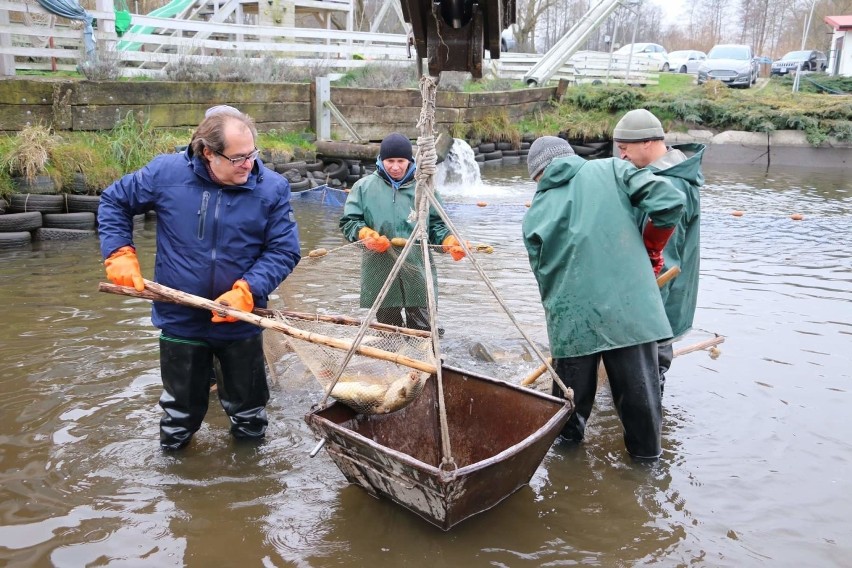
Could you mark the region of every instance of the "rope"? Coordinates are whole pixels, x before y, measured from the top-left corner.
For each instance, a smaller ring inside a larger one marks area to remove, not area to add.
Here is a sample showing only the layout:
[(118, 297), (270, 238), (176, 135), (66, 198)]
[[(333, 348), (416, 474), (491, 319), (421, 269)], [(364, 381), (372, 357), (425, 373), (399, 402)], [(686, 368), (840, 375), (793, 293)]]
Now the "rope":
[[(435, 149), (434, 123), (435, 119), (435, 104), (437, 89), (437, 80), (422, 74), (420, 81), (422, 103), (421, 112), (417, 123), (420, 133), (417, 142), (418, 149), (416, 159), (417, 169), (415, 173), (416, 185), (416, 199), (418, 215), (418, 225), (422, 247), (430, 326), (433, 330), (437, 329), (436, 317), (437, 309), (436, 294), (433, 280), (429, 277), (431, 260), (428, 249), (428, 223), (430, 200), (434, 200), (434, 176), (437, 171), (437, 153)], [(439, 470), (453, 479), (458, 468), (452, 454), (445, 403), (442, 373), (442, 367), (440, 363), (436, 367), (438, 409), (442, 446), (442, 459)], [(433, 351), (440, 362), (440, 334), (432, 333)]]

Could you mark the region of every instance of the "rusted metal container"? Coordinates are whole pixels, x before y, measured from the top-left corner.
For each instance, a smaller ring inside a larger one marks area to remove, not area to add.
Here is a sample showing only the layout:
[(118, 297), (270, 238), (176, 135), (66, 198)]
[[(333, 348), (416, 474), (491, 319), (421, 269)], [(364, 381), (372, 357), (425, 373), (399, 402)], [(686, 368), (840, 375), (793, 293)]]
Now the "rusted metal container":
[(337, 402), (307, 414), (306, 420), (311, 429), (326, 441), (325, 448), (347, 480), (362, 487), (374, 496), (389, 498), (444, 530), (448, 530), (464, 519), (493, 507), (529, 481), (573, 410), (572, 402), (444, 365), (442, 374), (451, 450), (456, 467), (441, 466), (442, 455), (436, 378), (432, 376), (417, 399), (404, 409), (387, 415), (361, 415)]

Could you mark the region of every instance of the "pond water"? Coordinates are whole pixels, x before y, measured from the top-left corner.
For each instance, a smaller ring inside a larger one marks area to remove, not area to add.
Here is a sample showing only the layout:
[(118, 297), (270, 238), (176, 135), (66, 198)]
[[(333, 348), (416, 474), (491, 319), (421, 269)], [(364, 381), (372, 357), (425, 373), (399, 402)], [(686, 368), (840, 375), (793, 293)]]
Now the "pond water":
[[(852, 260), (852, 185), (842, 171), (736, 169), (707, 165), (703, 202), (701, 285), (694, 340), (724, 334), (720, 358), (700, 351), (676, 358), (666, 384), (663, 459), (651, 466), (634, 465), (624, 452), (620, 426), (605, 388), (601, 390), (583, 446), (553, 446), (530, 483), (500, 505), (444, 533), (404, 509), (349, 485), (325, 453), (307, 457), (316, 442), (302, 418), (321, 397), (317, 385), (295, 372), (272, 384), (268, 438), (262, 445), (236, 445), (228, 436), (226, 416), (215, 402), (191, 446), (184, 453), (163, 455), (157, 443), (159, 382), (157, 336), (145, 302), (96, 292), (103, 274), (96, 242), (44, 243), (32, 251), (4, 252), (0, 258), (0, 294), (5, 300), (0, 351), (0, 566), (523, 566), (594, 565), (812, 566), (847, 565), (852, 551), (852, 477), (852, 427), (847, 417), (852, 386)], [(546, 341), (537, 293), (519, 237), (519, 225), (534, 189), (523, 167), (486, 167), (481, 186), (442, 189), (451, 216), (467, 237), (496, 245), (489, 267), (493, 280), (537, 341)], [(304, 250), (338, 243), (336, 209), (296, 201)], [(461, 366), (478, 364), (468, 353), (477, 329), (469, 313), (441, 308), (448, 352)], [(145, 275), (152, 274), (154, 221), (148, 221), (135, 232)], [(451, 277), (442, 281), (442, 292), (464, 293)], [(286, 303), (298, 287), (296, 277), (278, 298)]]

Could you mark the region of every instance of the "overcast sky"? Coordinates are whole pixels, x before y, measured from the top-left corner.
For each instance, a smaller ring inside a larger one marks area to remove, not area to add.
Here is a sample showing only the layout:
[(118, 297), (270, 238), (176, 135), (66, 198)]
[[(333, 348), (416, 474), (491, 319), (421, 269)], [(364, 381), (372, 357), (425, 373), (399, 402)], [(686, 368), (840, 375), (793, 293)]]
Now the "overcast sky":
[(650, 3), (654, 4), (660, 7), (662, 11), (665, 24), (676, 22), (681, 14), (684, 0), (650, 0)]

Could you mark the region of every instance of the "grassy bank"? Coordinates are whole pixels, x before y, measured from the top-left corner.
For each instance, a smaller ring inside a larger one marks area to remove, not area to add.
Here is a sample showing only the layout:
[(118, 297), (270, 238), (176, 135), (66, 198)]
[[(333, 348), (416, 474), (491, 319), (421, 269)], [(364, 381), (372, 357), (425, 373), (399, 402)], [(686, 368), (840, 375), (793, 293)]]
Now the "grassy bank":
[[(14, 135), (0, 135), (0, 197), (16, 192), (15, 177), (30, 178), (43, 175), (51, 177), (59, 191), (68, 192), (72, 186), (76, 192), (96, 193), (126, 173), (139, 169), (159, 154), (173, 152), (175, 148), (189, 143), (193, 129), (178, 130), (172, 129), (166, 130), (154, 129), (142, 117), (130, 113), (111, 130), (100, 132), (64, 132), (58, 134), (46, 126), (34, 125)], [(268, 158), (288, 160), (297, 154), (313, 151), (313, 145), (305, 141), (299, 133), (288, 133), (272, 130), (259, 135), (258, 146), (264, 150)], [(76, 178), (79, 174), (83, 174), (85, 189), (80, 189)]]
[[(791, 93), (791, 78), (762, 80), (758, 88), (742, 90), (729, 88), (717, 81), (696, 87), (693, 75), (660, 74), (659, 85), (645, 87), (581, 85), (567, 89), (562, 99), (520, 121), (510, 120), (506, 111), (497, 108), (471, 123), (456, 123), (450, 133), (473, 143), (505, 140), (517, 144), (524, 134), (545, 135), (560, 134), (572, 140), (606, 140), (623, 113), (634, 108), (647, 108), (659, 117), (667, 131), (708, 130), (716, 132), (727, 130), (766, 132), (777, 130), (801, 130), (812, 144), (818, 145), (831, 137), (843, 141), (852, 141), (852, 97), (827, 93), (852, 91), (852, 80), (815, 74), (802, 81), (802, 92)], [(112, 130), (99, 132), (63, 132), (60, 136), (46, 126), (32, 126), (15, 135), (0, 135), (0, 196), (15, 192), (14, 176), (50, 175), (60, 191), (69, 191), (80, 174), (84, 174), (86, 191), (94, 193), (124, 174), (137, 169), (159, 154), (188, 143), (192, 130), (154, 129), (141, 117), (130, 114)], [(261, 134), (258, 146), (267, 152), (267, 158), (285, 158), (314, 149), (299, 133), (271, 131)], [(344, 77), (341, 82), (352, 86), (403, 85), (414, 77), (410, 71), (394, 68), (379, 77), (376, 71)], [(471, 92), (481, 89), (512, 89), (520, 86), (515, 84), (474, 81), (459, 76), (447, 76), (440, 80), (445, 88)]]

